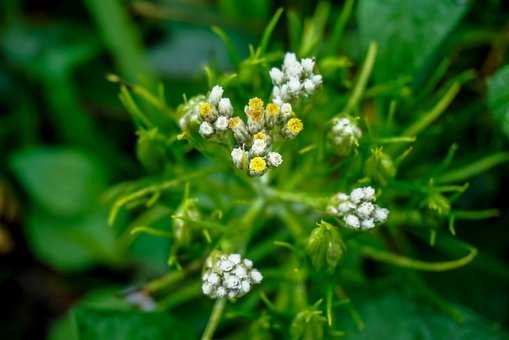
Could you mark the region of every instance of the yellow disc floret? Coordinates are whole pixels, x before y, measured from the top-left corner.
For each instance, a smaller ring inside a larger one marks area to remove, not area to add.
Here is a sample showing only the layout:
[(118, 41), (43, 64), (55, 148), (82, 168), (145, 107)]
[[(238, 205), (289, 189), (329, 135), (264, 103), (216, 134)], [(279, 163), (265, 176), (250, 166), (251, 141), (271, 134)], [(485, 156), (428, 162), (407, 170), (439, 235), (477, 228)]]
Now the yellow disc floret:
[(241, 120), (239, 117), (232, 117), (231, 119), (230, 117), (229, 124), (229, 128), (234, 129), (240, 124)]
[(287, 122), (286, 126), (290, 134), (294, 136), (298, 135), (303, 129), (303, 124), (301, 120), (297, 118), (292, 118)]
[(267, 138), (267, 136), (265, 132), (261, 131), (259, 132), (258, 132), (253, 135), (253, 139), (256, 140), (266, 140)]
[(250, 160), (249, 167), (250, 171), (257, 174), (262, 173), (266, 170), (267, 164), (266, 166), (266, 161), (261, 157), (255, 157)]
[(202, 118), (205, 119), (211, 118), (213, 115), (213, 109), (212, 105), (208, 102), (201, 102), (199, 105), (199, 113)]
[(264, 105), (264, 101), (257, 97), (255, 97), (250, 99), (249, 98), (248, 105), (249, 109), (254, 110), (262, 110)]
[(266, 111), (268, 115), (273, 116), (279, 115), (280, 109), (278, 105), (273, 103), (269, 103), (266, 107)]

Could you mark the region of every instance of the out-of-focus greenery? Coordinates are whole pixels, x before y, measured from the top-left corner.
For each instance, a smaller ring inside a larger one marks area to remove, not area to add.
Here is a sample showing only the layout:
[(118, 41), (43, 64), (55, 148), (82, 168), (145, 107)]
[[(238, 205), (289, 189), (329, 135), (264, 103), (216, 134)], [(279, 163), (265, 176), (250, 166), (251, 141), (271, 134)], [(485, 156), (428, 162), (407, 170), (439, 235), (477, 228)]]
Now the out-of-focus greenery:
[[(200, 294), (200, 267), (214, 248), (242, 248), (264, 274), (263, 284), (235, 303), (228, 303), (215, 332), (215, 338), (332, 338), (342, 336), (348, 339), (506, 339), (509, 316), (508, 220), (507, 205), (509, 147), (509, 6), (503, 0), (422, 0), (270, 1), (266, 0), (158, 1), (87, 0), (80, 2), (2, 0), (0, 6), (0, 233), (2, 312), (1, 329), (6, 338), (91, 339), (198, 339), (208, 323), (214, 302)], [(218, 146), (179, 138), (177, 106), (196, 95), (207, 93), (212, 85), (221, 84), (238, 110), (254, 95), (268, 100), (271, 88), (268, 73), (271, 66), (279, 66), (285, 51), (295, 51), (300, 57), (315, 56), (325, 84), (298, 112), (306, 127), (300, 136), (284, 147), (285, 164), (271, 173), (268, 183), (239, 175), (231, 166), (228, 152)], [(368, 233), (351, 233), (320, 212), (320, 205), (329, 195), (369, 183), (382, 191), (379, 202), (391, 210), (389, 222)], [(321, 257), (305, 254), (309, 236), (322, 218), (342, 234), (345, 254), (327, 273), (316, 270)], [(326, 137), (330, 119), (341, 113), (357, 117), (364, 134), (357, 151), (343, 159), (333, 154)], [(202, 218), (189, 231), (192, 242), (185, 244), (172, 233), (176, 218), (193, 198)], [(141, 292), (156, 303), (155, 311), (145, 312), (126, 300), (131, 293)], [(149, 123), (140, 125), (138, 110)]]

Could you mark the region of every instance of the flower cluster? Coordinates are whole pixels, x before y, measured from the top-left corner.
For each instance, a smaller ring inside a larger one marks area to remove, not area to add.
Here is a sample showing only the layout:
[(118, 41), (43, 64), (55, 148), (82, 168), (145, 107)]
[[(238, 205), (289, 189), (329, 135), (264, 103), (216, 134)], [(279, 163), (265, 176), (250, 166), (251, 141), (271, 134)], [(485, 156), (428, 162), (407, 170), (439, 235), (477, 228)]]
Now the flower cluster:
[(230, 118), (233, 112), (233, 107), (229, 98), (223, 98), (223, 87), (216, 85), (211, 90), (207, 100), (199, 103), (195, 108), (201, 120), (199, 131), (200, 135), (206, 138), (212, 137), (214, 135), (223, 133), (227, 131)]
[(281, 69), (274, 67), (269, 72), (273, 85), (272, 95), (274, 103), (281, 105), (303, 96), (310, 96), (322, 83), (322, 75), (313, 73), (315, 65), (315, 60), (312, 58), (304, 58), (299, 61), (294, 53), (287, 52)]
[(376, 198), (374, 189), (368, 186), (354, 189), (350, 194), (340, 193), (336, 194), (332, 199), (328, 207), (328, 212), (339, 217), (342, 217), (346, 225), (347, 226), (354, 229), (369, 229), (373, 228), (378, 224), (383, 223), (387, 220), (389, 213), (388, 209), (382, 208), (375, 204)]
[(251, 176), (258, 176), (262, 175), (271, 167), (277, 167), (281, 165), (283, 161), (282, 155), (271, 150), (273, 139), (278, 137), (289, 138), (294, 138), (303, 130), (303, 124), (300, 119), (295, 117), (290, 104), (286, 103), (280, 106), (274, 103), (270, 103), (265, 106), (261, 99), (256, 97), (250, 99), (244, 110), (247, 118), (247, 124), (239, 117), (232, 117), (229, 125), (238, 144), (231, 152), (232, 161), (237, 168), (242, 169), (246, 169)]
[(205, 265), (206, 267), (202, 277), (202, 290), (204, 294), (212, 298), (235, 298), (242, 297), (250, 291), (253, 284), (258, 284), (262, 281), (263, 276), (257, 269), (253, 268), (253, 264), (251, 260), (242, 258), (240, 254), (222, 254), (220, 255), (214, 255), (208, 258)]
[(330, 131), (329, 136), (333, 144), (338, 155), (345, 156), (349, 154), (358, 144), (358, 140), (361, 138), (362, 134), (361, 130), (360, 130), (352, 119), (348, 117), (344, 117), (340, 118), (334, 118), (332, 121), (332, 126)]

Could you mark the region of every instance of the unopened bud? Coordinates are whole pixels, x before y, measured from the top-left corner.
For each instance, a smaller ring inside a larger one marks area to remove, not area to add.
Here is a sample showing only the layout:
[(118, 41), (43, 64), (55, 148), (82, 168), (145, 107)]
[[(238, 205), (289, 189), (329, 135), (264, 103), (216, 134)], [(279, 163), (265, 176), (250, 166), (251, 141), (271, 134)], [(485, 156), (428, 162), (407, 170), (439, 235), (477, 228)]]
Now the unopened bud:
[(322, 220), (315, 229), (311, 233), (308, 240), (307, 249), (309, 255), (313, 266), (317, 271), (325, 270), (330, 273), (333, 273), (344, 254), (346, 248), (336, 227)]

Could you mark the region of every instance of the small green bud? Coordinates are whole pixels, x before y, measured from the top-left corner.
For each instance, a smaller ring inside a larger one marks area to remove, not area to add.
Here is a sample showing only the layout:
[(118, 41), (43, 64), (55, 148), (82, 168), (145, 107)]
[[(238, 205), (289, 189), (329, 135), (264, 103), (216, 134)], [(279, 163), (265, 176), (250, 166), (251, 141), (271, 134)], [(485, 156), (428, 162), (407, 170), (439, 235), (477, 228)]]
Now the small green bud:
[(433, 192), (426, 198), (425, 205), (432, 213), (437, 215), (440, 216), (446, 215), (449, 213), (450, 209), (450, 203), (448, 199), (441, 194), (437, 192)]
[(365, 175), (381, 186), (385, 186), (389, 180), (395, 177), (397, 170), (390, 156), (383, 152), (382, 147), (378, 147), (371, 150), (371, 156), (366, 160), (364, 169)]
[(200, 218), (200, 211), (198, 210), (197, 203), (196, 199), (186, 198), (178, 208), (175, 213), (172, 217), (173, 221), (173, 230), (175, 242), (177, 247), (187, 246), (191, 243), (194, 233), (194, 226), (192, 221)]
[(156, 128), (149, 130), (140, 130), (137, 132), (138, 136), (136, 150), (137, 158), (148, 172), (158, 172), (163, 170), (168, 159), (167, 158), (166, 149), (161, 136)]
[(179, 125), (181, 129), (185, 132), (197, 130), (200, 124), (201, 120), (198, 110), (199, 104), (207, 100), (204, 95), (199, 95), (193, 97), (177, 107), (176, 114), (179, 119)]
[(290, 330), (290, 336), (292, 340), (305, 339), (309, 339), (318, 340), (323, 339), (324, 335), (324, 325), (327, 319), (322, 315), (322, 311), (317, 309), (314, 306), (309, 309), (299, 312), (292, 322)]
[(342, 240), (337, 228), (326, 222), (321, 221), (315, 229), (310, 234), (307, 245), (307, 250), (311, 260), (312, 264), (316, 270), (320, 271), (325, 269), (328, 273), (333, 273), (344, 254), (346, 247)]

